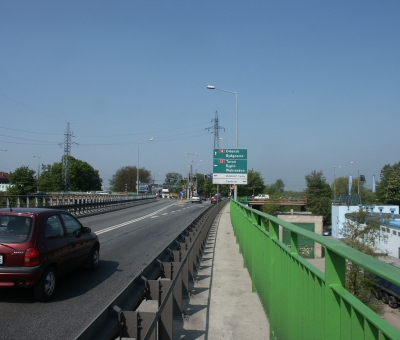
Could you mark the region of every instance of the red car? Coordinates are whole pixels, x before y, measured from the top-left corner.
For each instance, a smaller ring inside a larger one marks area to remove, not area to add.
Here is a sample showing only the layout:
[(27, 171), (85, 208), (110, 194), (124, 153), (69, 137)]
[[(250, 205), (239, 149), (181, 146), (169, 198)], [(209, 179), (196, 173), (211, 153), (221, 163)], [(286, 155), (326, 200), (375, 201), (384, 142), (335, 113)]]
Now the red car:
[(219, 195), (217, 194), (211, 197), (211, 204), (214, 204), (218, 202), (221, 202), (222, 198), (220, 194)]
[(53, 297), (56, 285), (56, 278), (80, 266), (85, 266), (93, 270), (97, 269), (99, 262), (99, 256), (100, 246), (98, 238), (89, 228), (82, 226), (78, 220), (66, 211), (42, 208), (9, 208), (0, 210), (0, 287), (32, 287), (35, 298), (39, 301), (48, 301)]

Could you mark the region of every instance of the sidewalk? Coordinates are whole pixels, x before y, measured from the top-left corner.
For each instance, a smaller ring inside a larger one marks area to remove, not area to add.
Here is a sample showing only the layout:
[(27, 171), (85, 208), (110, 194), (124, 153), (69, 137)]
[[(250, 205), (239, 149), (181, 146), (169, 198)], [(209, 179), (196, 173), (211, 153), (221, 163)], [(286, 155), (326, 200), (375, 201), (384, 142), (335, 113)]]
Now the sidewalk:
[(234, 236), (230, 218), (230, 209), (229, 202), (218, 215), (213, 224), (194, 283), (190, 288), (191, 295), (189, 300), (184, 301), (183, 306), (185, 313), (183, 325), (181, 321), (174, 322), (174, 339), (203, 339), (207, 340), (232, 339), (269, 339), (269, 323), (257, 295), (252, 292), (251, 281), (247, 269), (243, 268), (243, 260)]

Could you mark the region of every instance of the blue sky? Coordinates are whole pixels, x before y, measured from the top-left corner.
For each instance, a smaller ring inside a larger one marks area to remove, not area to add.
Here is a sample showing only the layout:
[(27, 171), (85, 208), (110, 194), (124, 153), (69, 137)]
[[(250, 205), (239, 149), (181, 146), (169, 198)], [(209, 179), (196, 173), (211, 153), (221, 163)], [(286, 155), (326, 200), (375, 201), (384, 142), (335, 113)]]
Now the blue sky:
[(378, 176), (383, 165), (400, 162), (398, 129), (400, 98), (400, 1), (386, 1), (63, 1), (0, 1), (0, 113), (0, 150), (0, 171), (11, 172), (24, 164), (36, 170), (39, 163), (52, 164), (61, 160), (64, 150), (62, 146), (68, 122), (73, 133), (71, 155), (90, 164), (99, 171), (105, 186), (119, 168), (129, 165), (136, 166), (140, 140), (140, 166), (149, 170), (160, 184), (168, 172), (177, 172), (187, 176), (190, 165), (200, 173), (212, 173), (213, 121), (217, 110), (220, 127), (220, 147), (233, 148), (235, 137), (235, 94), (206, 89), (207, 85), (238, 93), (238, 147), (248, 149), (248, 168), (261, 172), (266, 185), (282, 179), (287, 190), (299, 191), (305, 188), (304, 176), (315, 170), (322, 171), (330, 184), (334, 177), (364, 174), (370, 189), (372, 173)]

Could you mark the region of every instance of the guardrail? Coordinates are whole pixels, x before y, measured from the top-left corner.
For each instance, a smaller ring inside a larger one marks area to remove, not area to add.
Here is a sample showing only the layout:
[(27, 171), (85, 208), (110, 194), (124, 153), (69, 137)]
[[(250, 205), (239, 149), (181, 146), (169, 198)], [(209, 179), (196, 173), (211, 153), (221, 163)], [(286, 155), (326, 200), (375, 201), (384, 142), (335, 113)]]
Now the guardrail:
[(149, 202), (153, 202), (157, 199), (155, 195), (130, 196), (120, 195), (101, 195), (97, 196), (91, 195), (26, 195), (22, 196), (16, 195), (15, 196), (11, 195), (0, 196), (0, 207), (7, 208), (32, 207), (40, 207), (66, 210), (73, 214), (78, 216), (81, 215), (96, 214), (113, 210), (122, 209)]
[(207, 236), (215, 218), (219, 212), (228, 201), (217, 205), (212, 205), (197, 218), (144, 269), (121, 291), (113, 302), (93, 320), (91, 324), (76, 338), (80, 340), (88, 339), (105, 340), (120, 338), (141, 340), (156, 339), (173, 339), (173, 319), (181, 318), (186, 313), (182, 308), (182, 300), (189, 297), (189, 282), (194, 280), (196, 268), (206, 243)]
[[(270, 339), (400, 339), (400, 332), (347, 291), (345, 287), (346, 273), (346, 263), (351, 262), (399, 286), (400, 282), (400, 270), (347, 246), (340, 241), (319, 235), (272, 216), (250, 208), (238, 202), (231, 200), (231, 219), (235, 235), (247, 269), (251, 277), (254, 291), (256, 291), (264, 308), (270, 324)], [(298, 239), (301, 235), (325, 246), (325, 274), (299, 255)], [(280, 228), (290, 231), (290, 244), (284, 244), (280, 238)]]

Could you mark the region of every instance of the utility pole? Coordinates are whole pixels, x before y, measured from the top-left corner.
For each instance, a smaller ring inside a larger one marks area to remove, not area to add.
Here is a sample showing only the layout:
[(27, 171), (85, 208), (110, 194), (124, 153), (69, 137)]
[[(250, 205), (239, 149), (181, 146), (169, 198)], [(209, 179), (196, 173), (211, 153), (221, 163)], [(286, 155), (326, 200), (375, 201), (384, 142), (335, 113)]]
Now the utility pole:
[(222, 128), (225, 132), (225, 128), (219, 126), (219, 123), (218, 114), (216, 110), (215, 114), (215, 118), (210, 121), (215, 123), (214, 124), (212, 127), (206, 128), (206, 130), (214, 129), (212, 130), (214, 131), (210, 133), (214, 133), (214, 148), (219, 148), (219, 130), (222, 130)]

